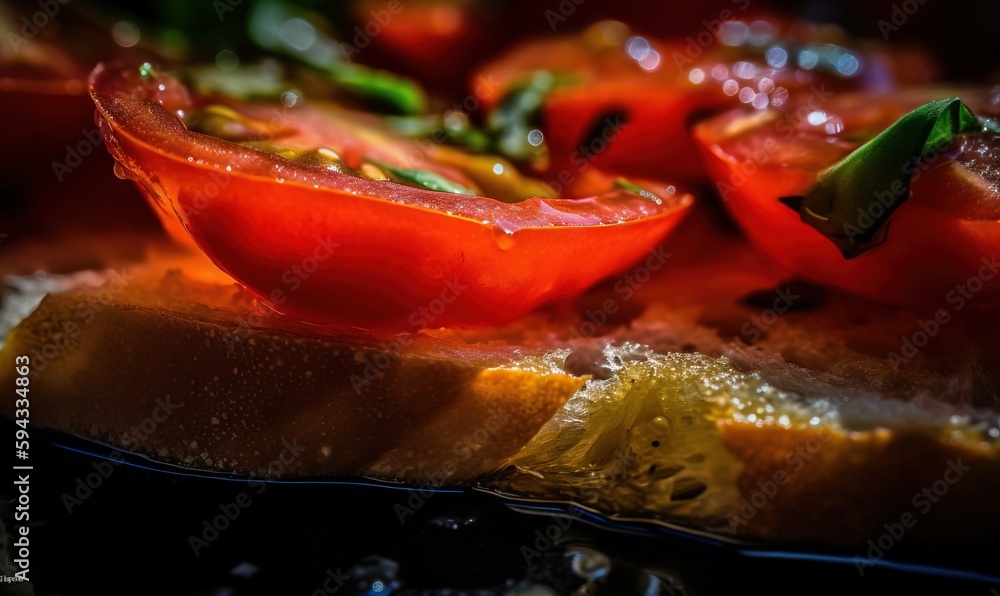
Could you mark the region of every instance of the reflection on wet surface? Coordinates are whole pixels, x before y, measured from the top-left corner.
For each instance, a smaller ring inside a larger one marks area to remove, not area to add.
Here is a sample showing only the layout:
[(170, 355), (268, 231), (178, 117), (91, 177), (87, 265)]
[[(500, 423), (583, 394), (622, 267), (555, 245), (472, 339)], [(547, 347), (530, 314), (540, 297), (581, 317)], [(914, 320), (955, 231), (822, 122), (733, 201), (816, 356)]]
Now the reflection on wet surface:
[[(478, 490), (433, 490), (360, 480), (305, 480), (263, 482), (169, 466), (67, 436), (38, 429), (33, 490), (32, 571), (35, 594), (82, 593), (98, 583), (109, 593), (246, 595), (251, 594), (708, 594), (741, 592), (764, 582), (768, 593), (838, 592), (875, 593), (920, 587), (926, 592), (988, 594), (998, 552), (997, 545), (944, 552), (910, 551), (904, 541), (860, 575), (852, 552), (786, 552), (759, 545), (728, 542), (709, 535), (639, 520), (609, 520), (594, 512), (564, 504), (516, 500)], [(4, 504), (11, 501), (7, 482), (1, 489)], [(13, 510), (4, 508), (3, 521), (8, 528)]]

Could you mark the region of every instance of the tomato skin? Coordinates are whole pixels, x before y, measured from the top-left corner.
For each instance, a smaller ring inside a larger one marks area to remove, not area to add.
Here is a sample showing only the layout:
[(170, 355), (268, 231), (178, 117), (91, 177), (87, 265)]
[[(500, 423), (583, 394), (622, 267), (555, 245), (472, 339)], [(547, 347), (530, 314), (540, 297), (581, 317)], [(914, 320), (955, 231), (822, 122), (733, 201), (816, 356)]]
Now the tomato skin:
[(385, 181), (368, 180), (294, 162), (186, 130), (180, 120), (137, 86), (131, 71), (98, 67), (91, 76), (91, 93), (98, 107), (102, 131), (114, 156), (148, 194), (174, 211), (195, 242), (219, 267), (252, 290), (276, 310), (317, 324), (345, 324), (375, 330), (409, 330), (444, 326), (478, 326), (510, 320), (547, 301), (570, 297), (641, 258), (681, 221), (694, 199), (684, 194), (660, 205), (624, 191), (587, 199), (531, 199), (510, 205), (486, 198), (425, 191)]
[[(546, 103), (543, 126), (552, 159), (551, 170), (576, 172), (591, 166), (618, 172), (626, 176), (661, 177), (665, 174), (679, 178), (690, 178), (702, 172), (703, 168), (697, 150), (688, 133), (688, 116), (697, 109), (723, 106), (729, 98), (669, 87), (651, 87), (640, 81), (599, 84), (584, 89), (576, 88), (553, 92)], [(595, 125), (602, 133), (584, 141)]]
[[(778, 135), (770, 124), (746, 125), (750, 118), (743, 111), (733, 111), (697, 125), (693, 131), (707, 166), (723, 198), (725, 206), (756, 245), (790, 274), (829, 285), (887, 304), (954, 308), (960, 304), (981, 307), (1000, 305), (1000, 280), (993, 284), (995, 256), (1000, 250), (1000, 215), (963, 213), (962, 204), (997, 204), (996, 190), (974, 181), (964, 167), (948, 156), (915, 177), (911, 186), (912, 195), (891, 217), (885, 243), (848, 261), (837, 247), (818, 231), (802, 222), (798, 213), (777, 200), (781, 197), (802, 195), (814, 182), (818, 173), (848, 153), (857, 144), (835, 141), (837, 137), (796, 129), (792, 135)], [(851, 130), (851, 112), (862, 100), (879, 130), (924, 101), (887, 96), (858, 95), (839, 98), (827, 106), (827, 115), (839, 115)], [(984, 283), (972, 282), (974, 298), (964, 288), (976, 276)], [(764, 150), (765, 139), (782, 141)]]

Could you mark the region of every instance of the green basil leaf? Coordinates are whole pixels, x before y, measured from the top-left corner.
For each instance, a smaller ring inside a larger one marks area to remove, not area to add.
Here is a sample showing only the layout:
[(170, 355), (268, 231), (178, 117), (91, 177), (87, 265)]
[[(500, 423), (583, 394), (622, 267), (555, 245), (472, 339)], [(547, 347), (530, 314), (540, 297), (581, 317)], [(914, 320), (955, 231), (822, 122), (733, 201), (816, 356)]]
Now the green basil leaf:
[(413, 114), (423, 112), (427, 105), (427, 98), (422, 89), (413, 81), (384, 70), (379, 70), (356, 64), (344, 63), (334, 63), (327, 66), (326, 72), (334, 83), (359, 96), (380, 102), (403, 114)]
[(972, 112), (957, 97), (930, 102), (908, 113), (869, 142), (859, 147), (839, 162), (820, 172), (814, 185), (802, 196), (783, 197), (778, 200), (799, 212), (802, 221), (821, 232), (839, 248), (846, 259), (851, 259), (884, 242), (890, 216), (910, 195), (910, 183), (919, 161), (937, 156), (951, 148), (958, 134), (965, 131), (987, 129)]
[[(421, 87), (411, 80), (392, 73), (348, 62), (351, 53), (350, 46), (340, 43), (328, 33), (329, 23), (318, 14), (300, 9), (277, 0), (263, 0), (252, 5), (248, 23), (249, 38), (258, 46), (270, 52), (287, 56), (323, 73), (334, 83), (343, 89), (359, 97), (378, 102), (401, 114), (414, 114), (426, 110), (427, 98)], [(286, 29), (292, 23), (302, 31), (295, 35), (289, 34)], [(308, 39), (308, 43), (300, 43), (304, 39)]]
[(494, 138), (495, 149), (503, 155), (515, 161), (523, 162), (541, 158), (548, 153), (541, 136), (531, 134), (538, 124), (539, 116), (548, 94), (556, 88), (571, 84), (577, 80), (577, 76), (540, 70), (530, 74), (514, 84), (487, 119), (486, 128)]
[(365, 160), (384, 170), (393, 176), (404, 182), (413, 184), (430, 190), (475, 196), (476, 192), (439, 175), (425, 170), (401, 168), (393, 166), (374, 160)]

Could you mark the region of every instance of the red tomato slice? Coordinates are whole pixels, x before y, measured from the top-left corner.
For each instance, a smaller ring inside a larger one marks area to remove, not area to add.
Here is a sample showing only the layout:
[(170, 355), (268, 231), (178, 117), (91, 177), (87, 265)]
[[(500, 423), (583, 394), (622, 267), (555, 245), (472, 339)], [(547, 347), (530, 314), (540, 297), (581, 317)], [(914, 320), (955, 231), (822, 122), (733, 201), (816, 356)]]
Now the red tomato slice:
[[(949, 307), (962, 303), (986, 307), (1000, 303), (1000, 279), (992, 281), (1000, 246), (1000, 137), (993, 135), (961, 135), (952, 153), (924, 164), (914, 177), (910, 188), (912, 195), (890, 218), (886, 243), (847, 261), (835, 244), (801, 221), (799, 214), (778, 201), (779, 197), (801, 195), (815, 182), (816, 175), (913, 109), (929, 101), (955, 95), (955, 90), (925, 90), (886, 96), (859, 93), (838, 95), (817, 111), (750, 113), (736, 110), (698, 125), (693, 131), (726, 207), (760, 248), (793, 274), (887, 303)], [(991, 107), (983, 92), (959, 93), (968, 106), (981, 115), (994, 115), (997, 107)]]
[[(595, 282), (634, 263), (678, 224), (694, 200), (690, 195), (661, 193), (662, 186), (649, 186), (656, 200), (622, 189), (583, 199), (530, 198), (516, 203), (413, 187), (292, 160), (215, 137), (188, 131), (177, 112), (197, 109), (202, 98), (191, 99), (185, 88), (170, 76), (140, 77), (137, 68), (98, 66), (90, 77), (90, 93), (97, 106), (102, 133), (123, 174), (132, 177), (151, 198), (174, 214), (197, 244), (221, 268), (278, 310), (312, 322), (346, 324), (381, 330), (409, 330), (431, 326), (478, 326), (512, 319), (547, 301), (573, 296)], [(415, 142), (390, 139), (382, 130), (363, 126), (369, 117), (303, 103), (291, 108), (231, 105), (232, 109), (258, 115), (274, 111), (271, 143), (282, 148), (316, 148), (318, 142), (343, 154), (347, 166), (359, 168), (361, 157), (375, 155), (387, 164), (406, 165), (404, 146), (417, 152)], [(421, 166), (447, 177), (450, 169), (422, 161)], [(424, 155), (446, 150), (432, 147)]]
[[(797, 98), (846, 89), (887, 89), (899, 84), (926, 83), (936, 70), (925, 55), (902, 48), (889, 55), (882, 46), (856, 46), (849, 49), (833, 44), (851, 44), (837, 28), (785, 22), (769, 17), (726, 20), (682, 39), (658, 39), (637, 34), (619, 22), (603, 21), (574, 36), (552, 37), (523, 44), (480, 69), (470, 81), (470, 86), (490, 108), (536, 71), (547, 71), (566, 80), (547, 93), (541, 111), (542, 130), (552, 157), (552, 172), (576, 172), (591, 165), (637, 176), (694, 178), (705, 174), (687, 130), (693, 119), (749, 103), (758, 109), (793, 104)], [(591, 135), (608, 115), (620, 115), (622, 122), (612, 142), (603, 143)]]

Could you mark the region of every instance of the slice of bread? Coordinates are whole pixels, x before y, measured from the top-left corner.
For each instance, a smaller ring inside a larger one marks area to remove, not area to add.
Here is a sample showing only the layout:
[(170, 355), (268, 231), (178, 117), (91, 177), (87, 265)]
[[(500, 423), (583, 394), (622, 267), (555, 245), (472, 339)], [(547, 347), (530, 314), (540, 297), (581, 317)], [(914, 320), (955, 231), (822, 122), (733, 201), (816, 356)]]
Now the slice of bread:
[(0, 384), (11, 387), (14, 356), (31, 355), (32, 422), (184, 465), (255, 475), (362, 475), (414, 483), (468, 483), (525, 497), (570, 500), (609, 514), (674, 522), (744, 538), (862, 546), (905, 518), (908, 535), (927, 540), (976, 540), (999, 531), (1000, 427), (995, 387), (1000, 386), (1000, 343), (995, 332), (1000, 314), (977, 310), (972, 299), (960, 310), (941, 297), (950, 317), (929, 334), (931, 313), (908, 313), (780, 278), (779, 273), (704, 210), (667, 247), (655, 247), (645, 261), (572, 302), (548, 306), (506, 327), (476, 330), (439, 329), (387, 337), (301, 326), (263, 309), (226, 279), (185, 262), (164, 265), (156, 257), (135, 270), (134, 279), (50, 295), (8, 336), (0, 353)]
[[(0, 353), (0, 361), (11, 365), (1, 375), (13, 387), (13, 358), (23, 354), (31, 357), (31, 422), (123, 447), (181, 465), (255, 475), (364, 475), (422, 483), (465, 480), (496, 469), (532, 436), (586, 380), (559, 371), (559, 354), (471, 347), (460, 349), (426, 337), (383, 343), (370, 336), (325, 336), (278, 322), (258, 309), (231, 283), (200, 282), (178, 271), (129, 274), (127, 269), (103, 286), (78, 289), (44, 298), (29, 318), (9, 334)], [(13, 400), (8, 400), (3, 411), (12, 416)]]

